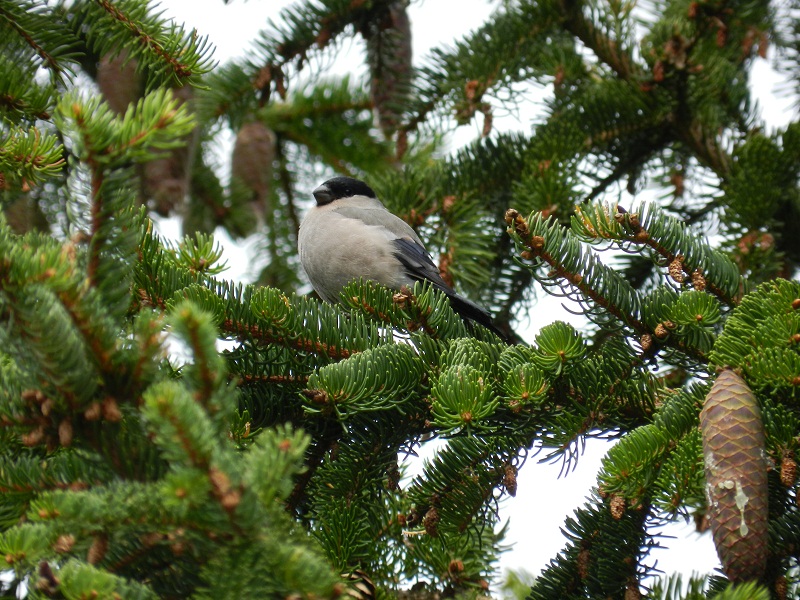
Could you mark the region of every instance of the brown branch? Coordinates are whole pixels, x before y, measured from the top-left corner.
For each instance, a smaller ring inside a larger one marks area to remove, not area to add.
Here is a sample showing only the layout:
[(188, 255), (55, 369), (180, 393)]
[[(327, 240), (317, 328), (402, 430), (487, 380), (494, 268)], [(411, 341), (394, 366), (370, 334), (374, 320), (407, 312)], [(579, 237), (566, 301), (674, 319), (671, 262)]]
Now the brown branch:
[(309, 452), (309, 456), (306, 462), (306, 469), (295, 478), (295, 484), (291, 492), (286, 501), (286, 507), (289, 512), (296, 512), (305, 497), (305, 490), (316, 471), (322, 463), (327, 452), (333, 448), (338, 441), (341, 430), (334, 426), (329, 432), (325, 432), (317, 445), (312, 448)]
[(3, 20), (15, 30), (44, 62), (51, 69), (60, 76), (62, 71), (55, 57), (50, 54), (29, 35), (30, 34), (19, 26), (17, 18), (12, 14), (0, 7), (0, 14), (6, 18)]
[(237, 385), (243, 385), (257, 383), (290, 384), (305, 385), (308, 381), (308, 376), (278, 375), (262, 375), (242, 374), (230, 373), (228, 378), (238, 380)]
[(566, 16), (563, 22), (565, 28), (583, 42), (585, 46), (592, 50), (599, 59), (613, 69), (624, 80), (638, 79), (644, 76), (644, 71), (634, 60), (628, 51), (620, 47), (619, 43), (605, 35), (595, 24), (587, 20), (581, 10), (581, 4), (575, 0), (562, 0), (562, 11)]
[(236, 336), (241, 341), (255, 340), (264, 343), (275, 343), (298, 350), (320, 354), (324, 354), (335, 359), (344, 359), (358, 352), (317, 341), (299, 338), (290, 338), (273, 333), (256, 325), (246, 325), (240, 322), (227, 319), (221, 323), (221, 330)]

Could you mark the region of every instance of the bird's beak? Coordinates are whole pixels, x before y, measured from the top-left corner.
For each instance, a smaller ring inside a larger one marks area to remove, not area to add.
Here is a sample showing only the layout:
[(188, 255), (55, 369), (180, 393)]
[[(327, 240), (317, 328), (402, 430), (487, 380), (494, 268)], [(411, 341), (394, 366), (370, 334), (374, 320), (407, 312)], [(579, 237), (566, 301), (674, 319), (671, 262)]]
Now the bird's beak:
[(317, 205), (320, 206), (327, 204), (333, 201), (333, 197), (329, 188), (324, 184), (322, 184), (313, 191), (312, 193), (317, 202)]

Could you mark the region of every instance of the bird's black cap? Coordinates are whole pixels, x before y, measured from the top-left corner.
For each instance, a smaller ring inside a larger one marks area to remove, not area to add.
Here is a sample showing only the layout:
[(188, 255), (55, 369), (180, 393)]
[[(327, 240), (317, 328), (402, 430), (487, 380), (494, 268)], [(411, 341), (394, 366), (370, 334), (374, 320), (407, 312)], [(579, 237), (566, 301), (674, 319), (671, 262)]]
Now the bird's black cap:
[(360, 195), (372, 198), (376, 198), (375, 192), (365, 183), (359, 180), (352, 178), (343, 176), (339, 176), (326, 181), (312, 192), (319, 206), (325, 205), (339, 199)]

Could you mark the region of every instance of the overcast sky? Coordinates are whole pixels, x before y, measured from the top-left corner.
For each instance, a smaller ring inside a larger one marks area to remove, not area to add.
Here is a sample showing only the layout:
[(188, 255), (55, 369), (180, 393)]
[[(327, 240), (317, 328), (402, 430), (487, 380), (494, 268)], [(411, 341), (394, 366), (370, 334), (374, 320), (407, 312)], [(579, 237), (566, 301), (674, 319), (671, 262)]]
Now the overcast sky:
[[(560, 465), (536, 464), (536, 457), (529, 460), (519, 474), (517, 497), (503, 502), (502, 517), (511, 519), (508, 542), (515, 544), (512, 550), (504, 554), (501, 563), (504, 568), (523, 568), (536, 574), (564, 547), (565, 540), (560, 531), (564, 518), (584, 502), (584, 494), (595, 481), (602, 457), (608, 446), (607, 442), (591, 441), (573, 473), (559, 479)], [(220, 0), (161, 0), (161, 7), (168, 15), (207, 36), (216, 47), (215, 58), (222, 63), (236, 56), (246, 56), (251, 42), (269, 19), (277, 19), (281, 8), (290, 4), (287, 0), (264, 2), (235, 0), (227, 6)], [(480, 26), (499, 3), (474, 0), (427, 0), (412, 2), (409, 12), (414, 36), (413, 43), (415, 64), (420, 64), (432, 47), (449, 44), (470, 30)], [(653, 552), (648, 561), (668, 574), (677, 571), (687, 574), (694, 572), (709, 573), (719, 566), (709, 532), (702, 536), (694, 532), (694, 524), (674, 524), (664, 532), (679, 539), (663, 541), (671, 548)], [(795, 116), (796, 99), (778, 96), (775, 91), (781, 80), (770, 68), (768, 61), (758, 60), (754, 69), (754, 97), (764, 109), (764, 115), (768, 128), (780, 126)], [(543, 297), (529, 320), (521, 324), (529, 341), (541, 327), (558, 319), (578, 324), (582, 321), (562, 308), (559, 300)], [(252, 240), (237, 248), (220, 232), (231, 269), (222, 276), (248, 282), (258, 273), (252, 272), (253, 259), (247, 255), (257, 244)], [(348, 43), (329, 72), (365, 74), (360, 43)], [(495, 115), (494, 126), (497, 130), (528, 130), (537, 110), (535, 103), (530, 103), (517, 115)], [(458, 146), (475, 138), (482, 123), (460, 128), (453, 138), (453, 147)], [(177, 235), (177, 223), (160, 221), (160, 225), (165, 234)]]

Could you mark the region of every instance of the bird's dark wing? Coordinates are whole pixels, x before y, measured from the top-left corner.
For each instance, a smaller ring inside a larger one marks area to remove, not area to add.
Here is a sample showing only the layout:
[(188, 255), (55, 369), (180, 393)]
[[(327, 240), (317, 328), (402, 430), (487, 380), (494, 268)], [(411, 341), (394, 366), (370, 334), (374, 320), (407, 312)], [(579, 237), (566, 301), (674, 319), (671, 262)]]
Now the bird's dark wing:
[(434, 284), (435, 286), (449, 295), (455, 292), (445, 283), (440, 274), (438, 269), (425, 249), (411, 239), (407, 238), (399, 238), (393, 240), (394, 250), (393, 254), (402, 263), (405, 268), (407, 273), (412, 279), (422, 281), (427, 280)]
[(478, 323), (496, 334), (502, 339), (507, 340), (507, 335), (500, 331), (494, 324), (488, 311), (469, 300), (459, 295), (445, 283), (427, 251), (421, 246), (409, 239), (401, 238), (393, 241), (395, 249), (394, 254), (404, 266), (409, 276), (415, 280), (431, 282), (434, 286), (446, 294), (454, 311), (463, 318)]

